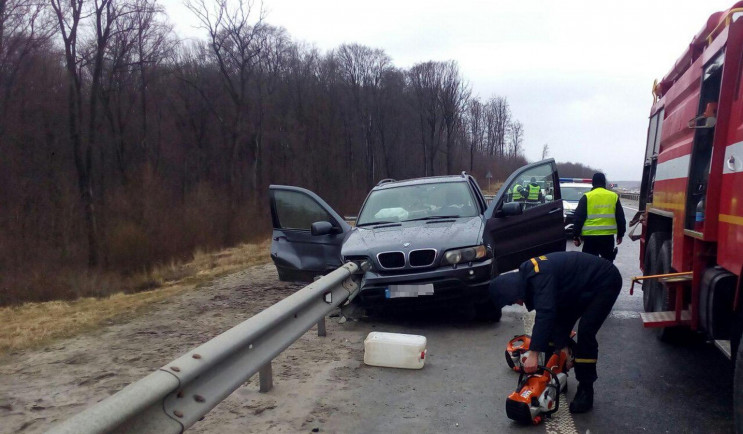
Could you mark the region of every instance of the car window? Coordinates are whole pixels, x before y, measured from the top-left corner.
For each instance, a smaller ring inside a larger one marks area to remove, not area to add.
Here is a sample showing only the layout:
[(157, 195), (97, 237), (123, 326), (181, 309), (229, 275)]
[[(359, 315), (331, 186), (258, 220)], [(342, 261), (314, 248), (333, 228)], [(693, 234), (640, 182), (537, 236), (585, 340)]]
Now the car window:
[(331, 216), (314, 200), (310, 197), (300, 192), (280, 190), (274, 192), (275, 206), (280, 228), (285, 229), (289, 229), (310, 230), (312, 223), (320, 221), (326, 221), (333, 222)]
[(589, 185), (585, 186), (561, 186), (561, 192), (563, 200), (572, 201), (579, 201), (582, 196), (593, 188)]
[(510, 184), (508, 188), (505, 202), (518, 202), (523, 203), (525, 209), (547, 203), (552, 202), (554, 197), (554, 173), (550, 164), (543, 164), (525, 171)]
[(458, 217), (472, 217), (479, 214), (479, 209), (471, 192), (468, 183), (462, 182), (443, 182), (441, 183), (429, 183), (388, 188), (372, 191), (366, 201), (357, 221), (357, 226), (386, 222), (397, 222), (445, 216)]

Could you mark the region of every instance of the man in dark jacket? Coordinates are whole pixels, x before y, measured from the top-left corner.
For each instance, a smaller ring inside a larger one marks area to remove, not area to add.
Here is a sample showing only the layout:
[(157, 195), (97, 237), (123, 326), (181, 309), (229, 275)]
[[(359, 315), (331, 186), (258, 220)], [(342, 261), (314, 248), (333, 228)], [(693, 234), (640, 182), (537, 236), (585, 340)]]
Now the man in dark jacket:
[(592, 190), (581, 197), (574, 214), (573, 236), (575, 245), (580, 247), (581, 237), (584, 243), (583, 252), (599, 256), (612, 262), (616, 255), (614, 243), (614, 238), (616, 234), (616, 245), (621, 244), (626, 230), (626, 221), (622, 206), (617, 194), (606, 189), (606, 176), (602, 173), (595, 173), (592, 180)]
[(617, 268), (610, 262), (595, 256), (579, 252), (557, 252), (533, 258), (521, 264), (517, 272), (502, 274), (490, 282), (490, 295), (498, 307), (513, 304), (525, 304), (528, 310), (536, 310), (536, 316), (531, 338), (530, 353), (523, 366), (527, 374), (536, 371), (539, 352), (547, 353), (545, 358), (567, 346), (573, 326), (580, 319), (575, 350), (575, 372), (579, 385), (574, 399), (570, 406), (570, 411), (576, 413), (588, 412), (593, 406), (593, 384), (597, 378), (596, 366), (598, 353), (597, 332), (610, 312), (622, 286), (622, 278)]

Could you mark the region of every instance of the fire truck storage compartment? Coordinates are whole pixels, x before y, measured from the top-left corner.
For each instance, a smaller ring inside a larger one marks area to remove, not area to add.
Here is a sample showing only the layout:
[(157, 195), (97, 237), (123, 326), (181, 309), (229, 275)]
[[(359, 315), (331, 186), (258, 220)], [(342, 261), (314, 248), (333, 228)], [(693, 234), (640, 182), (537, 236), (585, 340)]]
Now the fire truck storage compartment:
[(700, 300), (699, 315), (701, 327), (705, 329), (710, 337), (717, 340), (731, 339), (731, 335), (733, 315), (732, 308), (734, 300), (737, 277), (720, 266), (715, 266), (706, 270), (702, 277), (700, 288)]
[[(724, 53), (721, 53), (706, 67), (702, 79), (701, 92), (697, 117), (689, 121), (689, 127), (696, 130), (694, 140), (689, 172), (685, 222), (685, 228), (699, 232), (703, 232), (703, 214), (708, 182), (714, 137), (716, 112), (716, 104), (719, 99), (723, 66)], [(698, 206), (702, 210), (701, 223), (698, 219), (697, 210)]]

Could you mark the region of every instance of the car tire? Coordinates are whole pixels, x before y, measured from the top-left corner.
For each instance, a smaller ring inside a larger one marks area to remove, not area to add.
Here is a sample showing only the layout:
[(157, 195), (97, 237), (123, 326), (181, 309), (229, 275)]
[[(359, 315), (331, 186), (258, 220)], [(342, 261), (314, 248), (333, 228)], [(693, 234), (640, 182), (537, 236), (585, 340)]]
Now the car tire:
[(476, 319), (484, 321), (493, 322), (499, 322), (502, 316), (502, 310), (493, 303), (489, 298), (487, 301), (475, 304)]

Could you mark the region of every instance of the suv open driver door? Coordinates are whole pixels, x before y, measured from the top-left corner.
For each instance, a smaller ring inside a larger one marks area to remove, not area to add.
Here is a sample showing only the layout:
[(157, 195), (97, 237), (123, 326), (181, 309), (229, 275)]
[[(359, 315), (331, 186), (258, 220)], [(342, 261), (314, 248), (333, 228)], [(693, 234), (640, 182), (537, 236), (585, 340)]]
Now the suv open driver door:
[(554, 159), (548, 159), (525, 166), (515, 171), (509, 178), (493, 199), (485, 213), (487, 220), (484, 236), (494, 252), (494, 275), (515, 269), (523, 262), (532, 257), (565, 249), (563, 204), (561, 198), (557, 168)]
[(276, 185), (269, 186), (273, 231), (271, 249), (271, 257), (277, 269), (281, 281), (312, 282), (315, 276), (323, 275), (341, 266), (341, 248), (343, 240), (351, 228), (326, 202), (313, 192), (299, 187)]

